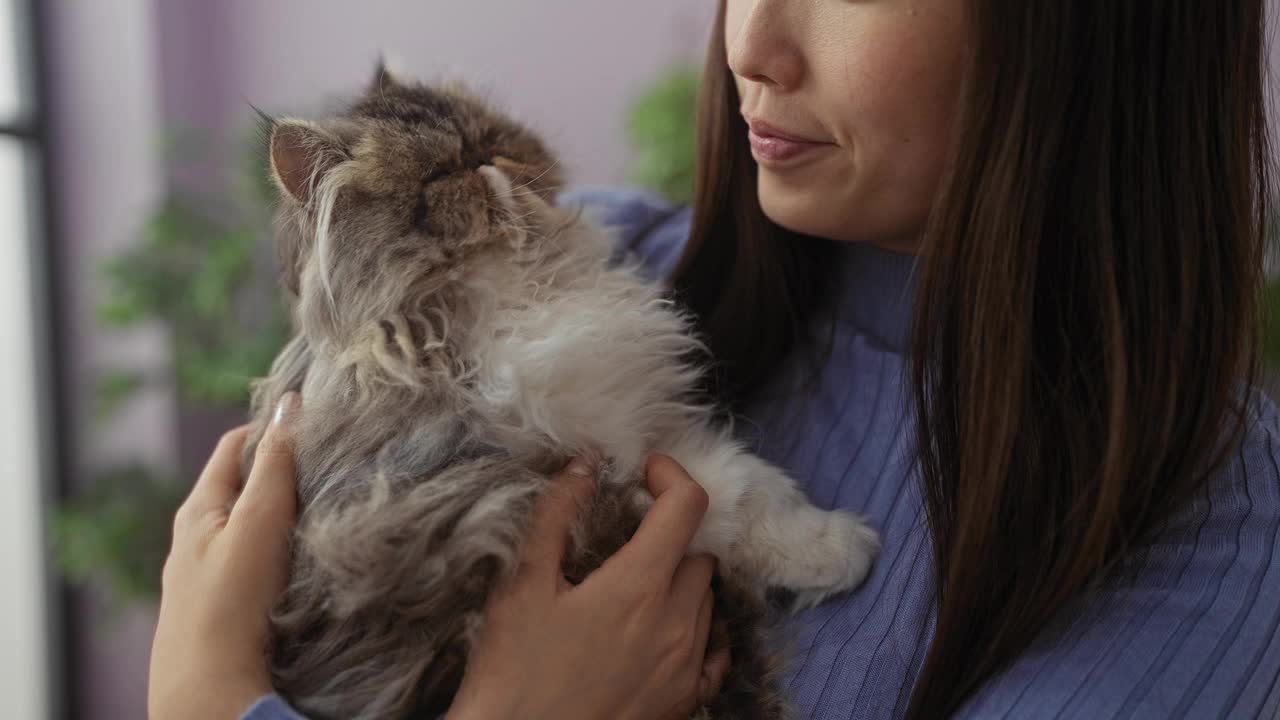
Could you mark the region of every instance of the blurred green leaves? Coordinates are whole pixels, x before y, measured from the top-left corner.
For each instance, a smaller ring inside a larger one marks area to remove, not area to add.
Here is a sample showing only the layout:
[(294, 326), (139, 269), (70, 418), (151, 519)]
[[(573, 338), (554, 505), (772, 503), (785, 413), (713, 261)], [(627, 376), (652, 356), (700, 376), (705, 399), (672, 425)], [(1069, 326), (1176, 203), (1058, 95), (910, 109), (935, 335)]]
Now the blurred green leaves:
[(631, 106), (627, 121), (628, 135), (634, 151), (634, 164), (632, 168), (632, 181), (663, 195), (675, 203), (684, 204), (692, 202), (696, 148), (696, 119), (699, 70), (691, 65), (678, 65), (669, 69), (638, 96)]
[[(139, 223), (139, 242), (103, 263), (104, 292), (95, 312), (102, 327), (123, 332), (144, 326), (162, 328), (171, 348), (168, 364), (158, 367), (101, 368), (95, 387), (93, 422), (108, 423), (140, 392), (152, 385), (176, 388), (179, 402), (188, 407), (235, 407), (247, 404), (251, 379), (265, 375), (290, 331), (289, 315), (276, 289), (269, 214), (271, 194), (259, 138), (243, 143), (243, 166), (224, 188), (189, 190), (175, 186), (161, 203)], [(130, 461), (100, 472), (85, 492), (56, 511), (50, 525), (57, 561), (68, 578), (79, 582), (95, 576), (105, 582), (115, 603), (158, 597), (160, 576), (173, 516), (187, 489), (172, 472)], [(170, 158), (183, 163), (202, 162), (216, 166), (216, 144), (191, 130), (169, 136)]]
[(98, 382), (93, 411), (93, 419), (98, 422), (103, 422), (116, 413), (124, 402), (131, 398), (135, 392), (142, 388), (145, 382), (145, 376), (139, 372), (123, 370), (112, 370), (104, 373)]
[(125, 465), (100, 475), (85, 493), (59, 510), (53, 519), (51, 529), (56, 561), (69, 580), (82, 583), (94, 577), (106, 579), (110, 586), (110, 595), (117, 605), (132, 599), (159, 597), (160, 574), (169, 544), (173, 516), (184, 495), (184, 488), (172, 478), (157, 475), (149, 467), (138, 465)]

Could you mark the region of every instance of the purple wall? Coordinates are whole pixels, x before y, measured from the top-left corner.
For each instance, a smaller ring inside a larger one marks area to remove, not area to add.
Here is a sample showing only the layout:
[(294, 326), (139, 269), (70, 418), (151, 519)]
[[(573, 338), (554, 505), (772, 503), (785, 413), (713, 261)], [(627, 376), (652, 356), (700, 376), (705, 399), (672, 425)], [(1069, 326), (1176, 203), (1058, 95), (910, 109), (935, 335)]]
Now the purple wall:
[(544, 132), (562, 153), (576, 183), (611, 183), (625, 179), (627, 151), (622, 122), (626, 106), (637, 90), (673, 60), (700, 60), (713, 6), (710, 2), (690, 3), (685, 0), (650, 0), (644, 3), (555, 0), (503, 4), (499, 13), (492, 4), (450, 1), (398, 2), (383, 0), (361, 3), (301, 0), (223, 0), (215, 4), (186, 1), (158, 3), (166, 117), (196, 118), (224, 128), (249, 119), (247, 101), (271, 111), (306, 112), (328, 99), (349, 93), (365, 84), (379, 54), (384, 54), (397, 66), (423, 79), (453, 73), (492, 92), (493, 97)]

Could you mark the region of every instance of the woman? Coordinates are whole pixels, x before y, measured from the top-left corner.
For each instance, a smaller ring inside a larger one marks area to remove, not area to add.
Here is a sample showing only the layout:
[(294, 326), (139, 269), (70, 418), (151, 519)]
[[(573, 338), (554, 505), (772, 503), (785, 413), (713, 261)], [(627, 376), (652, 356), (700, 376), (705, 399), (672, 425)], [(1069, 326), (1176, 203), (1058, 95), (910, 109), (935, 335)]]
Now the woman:
[[(861, 510), (883, 531), (885, 552), (862, 590), (796, 617), (788, 691), (802, 717), (1278, 717), (1280, 681), (1280, 414), (1251, 385), (1257, 371), (1256, 333), (1269, 182), (1263, 79), (1263, 0), (1133, 2), (1129, 0), (723, 0), (702, 92), (697, 198), (691, 210), (668, 209), (640, 195), (590, 194), (576, 198), (599, 211), (695, 311), (718, 361), (712, 392), (749, 421), (740, 423), (765, 456), (792, 471), (819, 505)], [(660, 497), (637, 540), (601, 571), (610, 581), (565, 588), (555, 565), (582, 481), (567, 472), (543, 507), (525, 572), (497, 598), (450, 718), (670, 717), (714, 690), (727, 658), (707, 657), (699, 610), (709, 561), (679, 558), (706, 501), (678, 467), (656, 459), (649, 484)], [(218, 699), (227, 718), (270, 690), (260, 658), (266, 611), (280, 585), (292, 499), (287, 453), (274, 452), (227, 515), (238, 481), (220, 448), (178, 521), (153, 661), (152, 715), (192, 717)], [(250, 718), (289, 717), (270, 696), (255, 703)], [(640, 576), (622, 602), (612, 588)], [(546, 617), (532, 629), (508, 618)]]

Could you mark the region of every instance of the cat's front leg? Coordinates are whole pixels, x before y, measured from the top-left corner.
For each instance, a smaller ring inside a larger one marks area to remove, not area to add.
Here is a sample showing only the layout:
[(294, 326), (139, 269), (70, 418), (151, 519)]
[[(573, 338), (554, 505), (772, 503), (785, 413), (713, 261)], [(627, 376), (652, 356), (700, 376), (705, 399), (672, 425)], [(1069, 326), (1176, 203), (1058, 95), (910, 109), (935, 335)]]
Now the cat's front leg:
[(759, 587), (784, 587), (795, 593), (797, 607), (812, 606), (830, 596), (856, 587), (866, 576), (880, 548), (877, 534), (855, 514), (844, 511), (824, 511), (812, 505), (789, 476), (750, 453), (724, 434), (706, 427), (678, 435), (654, 450), (672, 456), (704, 487), (709, 497), (709, 508), (690, 550), (711, 553), (735, 571), (759, 582)]

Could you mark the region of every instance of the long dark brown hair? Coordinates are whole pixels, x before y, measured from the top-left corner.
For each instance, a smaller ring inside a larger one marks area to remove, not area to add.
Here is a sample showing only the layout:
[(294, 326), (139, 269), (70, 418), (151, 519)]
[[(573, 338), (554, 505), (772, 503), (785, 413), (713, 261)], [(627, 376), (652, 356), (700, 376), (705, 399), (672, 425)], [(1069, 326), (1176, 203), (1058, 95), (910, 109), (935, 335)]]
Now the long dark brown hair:
[[(937, 605), (936, 633), (911, 697), (910, 718), (941, 718), (955, 711), (978, 686), (1013, 660), (1072, 597), (1107, 574), (1237, 449), (1245, 429), (1244, 390), (1258, 374), (1257, 299), (1262, 284), (1270, 162), (1264, 93), (1265, 0), (1162, 0), (967, 0), (968, 55), (954, 149), (922, 241), (923, 260), (910, 349), (919, 470), (933, 540)], [(822, 298), (821, 245), (788, 232), (763, 217), (736, 89), (726, 64), (722, 5), (707, 61), (699, 113), (699, 157), (692, 232), (672, 282), (699, 319), (719, 366), (717, 392), (730, 406), (743, 403), (802, 332), (804, 318)]]

